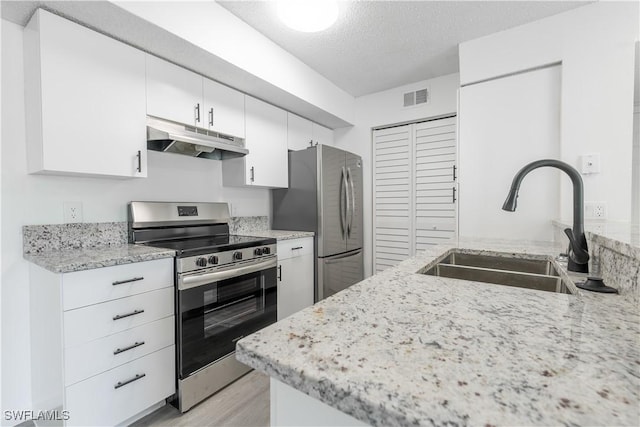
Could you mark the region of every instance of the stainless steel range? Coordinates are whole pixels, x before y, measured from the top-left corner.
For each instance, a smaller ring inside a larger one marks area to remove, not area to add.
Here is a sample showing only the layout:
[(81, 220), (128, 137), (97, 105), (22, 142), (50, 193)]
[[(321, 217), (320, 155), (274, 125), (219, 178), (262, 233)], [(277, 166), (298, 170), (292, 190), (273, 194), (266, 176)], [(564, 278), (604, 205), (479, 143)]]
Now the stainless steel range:
[(192, 203), (130, 202), (129, 207), (129, 242), (176, 250), (175, 269), (176, 300), (177, 398), (173, 403), (181, 412), (185, 412), (204, 399), (248, 372), (250, 368), (235, 360), (235, 344), (239, 339), (275, 322), (277, 314), (276, 273), (276, 239), (229, 235), (229, 211), (227, 203)]

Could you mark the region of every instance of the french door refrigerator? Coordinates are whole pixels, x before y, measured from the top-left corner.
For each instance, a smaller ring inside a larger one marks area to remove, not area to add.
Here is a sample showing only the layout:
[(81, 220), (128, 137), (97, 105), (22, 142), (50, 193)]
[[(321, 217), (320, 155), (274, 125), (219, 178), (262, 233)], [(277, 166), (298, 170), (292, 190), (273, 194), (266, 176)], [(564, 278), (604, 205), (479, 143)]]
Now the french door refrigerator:
[(272, 229), (311, 231), (315, 232), (316, 255), (315, 280), (315, 302), (319, 301), (342, 290), (363, 279), (363, 256), (362, 165), (361, 156), (326, 145), (317, 145), (303, 150), (289, 152), (289, 188), (272, 190)]

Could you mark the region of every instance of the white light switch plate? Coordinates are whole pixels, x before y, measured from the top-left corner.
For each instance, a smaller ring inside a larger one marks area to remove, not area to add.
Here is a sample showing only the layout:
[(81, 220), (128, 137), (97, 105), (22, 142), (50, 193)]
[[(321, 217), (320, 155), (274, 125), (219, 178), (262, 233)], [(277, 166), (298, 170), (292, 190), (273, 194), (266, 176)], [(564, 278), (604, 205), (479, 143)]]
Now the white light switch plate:
[(581, 162), (581, 174), (591, 174), (600, 172), (600, 154), (588, 154), (580, 156)]

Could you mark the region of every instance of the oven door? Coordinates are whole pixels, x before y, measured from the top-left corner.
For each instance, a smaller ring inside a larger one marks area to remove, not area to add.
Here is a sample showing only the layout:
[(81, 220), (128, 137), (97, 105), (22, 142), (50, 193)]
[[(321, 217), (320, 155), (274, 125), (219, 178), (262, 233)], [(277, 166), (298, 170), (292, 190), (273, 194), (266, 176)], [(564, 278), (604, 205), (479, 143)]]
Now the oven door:
[(213, 362), (235, 351), (235, 341), (277, 321), (277, 303), (276, 260), (275, 256), (268, 259), (262, 258), (255, 262), (243, 263), (225, 269), (195, 274), (178, 275), (178, 362), (179, 378), (183, 379)]

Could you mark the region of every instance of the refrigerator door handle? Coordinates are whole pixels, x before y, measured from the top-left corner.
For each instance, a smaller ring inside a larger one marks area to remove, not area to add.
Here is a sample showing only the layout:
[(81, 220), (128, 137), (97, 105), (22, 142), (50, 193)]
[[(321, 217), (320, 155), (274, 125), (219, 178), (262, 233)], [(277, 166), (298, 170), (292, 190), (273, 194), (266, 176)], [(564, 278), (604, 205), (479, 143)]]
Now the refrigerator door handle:
[(356, 208), (355, 201), (355, 193), (353, 181), (353, 176), (350, 168), (347, 168), (347, 180), (348, 180), (351, 197), (350, 212), (350, 216), (347, 229), (348, 231), (348, 237), (350, 237), (353, 224), (354, 213)]
[(328, 257), (325, 258), (325, 264), (332, 264), (338, 262), (343, 259), (348, 258), (359, 255), (362, 251), (363, 250), (356, 250), (358, 251), (351, 252), (344, 254)]
[(346, 229), (347, 215), (344, 201), (346, 196), (346, 178), (345, 169), (343, 166), (341, 170), (340, 191), (340, 200), (339, 204), (340, 214), (340, 218), (341, 232), (343, 240), (346, 239)]
[(348, 239), (350, 232), (350, 224), (349, 217), (351, 213), (351, 204), (349, 192), (349, 172), (347, 168), (343, 167), (343, 173), (345, 178), (344, 181), (344, 190), (346, 202), (346, 209), (344, 213), (346, 227), (345, 225), (345, 240)]

